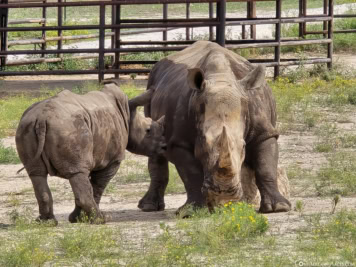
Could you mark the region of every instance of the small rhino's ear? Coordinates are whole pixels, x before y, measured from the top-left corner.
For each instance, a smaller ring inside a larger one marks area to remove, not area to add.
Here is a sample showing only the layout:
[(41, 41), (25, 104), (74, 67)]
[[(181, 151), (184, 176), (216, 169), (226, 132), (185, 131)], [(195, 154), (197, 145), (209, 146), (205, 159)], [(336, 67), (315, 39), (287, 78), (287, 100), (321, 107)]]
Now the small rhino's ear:
[(265, 66), (261, 65), (258, 65), (255, 69), (248, 73), (240, 82), (245, 89), (248, 90), (257, 89), (261, 87), (264, 84), (265, 80)]
[(189, 87), (195, 90), (203, 90), (203, 85), (202, 87), (204, 80), (204, 72), (199, 68), (195, 68), (191, 69), (188, 69), (188, 72), (187, 79)]
[(152, 96), (154, 92), (155, 91), (153, 87), (150, 87), (149, 89), (140, 95), (136, 97), (129, 100), (129, 105), (130, 111), (131, 111), (135, 110), (138, 106), (142, 106), (148, 104), (151, 100)]
[(164, 126), (165, 122), (165, 115), (163, 115), (158, 121), (157, 119), (157, 123), (162, 126)]

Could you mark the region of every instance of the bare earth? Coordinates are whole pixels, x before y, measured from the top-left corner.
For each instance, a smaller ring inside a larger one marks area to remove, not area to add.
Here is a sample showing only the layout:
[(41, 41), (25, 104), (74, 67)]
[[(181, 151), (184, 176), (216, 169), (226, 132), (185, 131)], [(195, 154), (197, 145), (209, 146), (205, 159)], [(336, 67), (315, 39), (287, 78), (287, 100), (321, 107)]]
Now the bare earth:
[[(153, 235), (157, 234), (159, 230), (159, 221), (174, 223), (174, 211), (183, 204), (186, 198), (185, 194), (166, 195), (166, 210), (162, 212), (143, 213), (137, 207), (138, 202), (148, 188), (148, 183), (120, 184), (120, 175), (127, 170), (122, 168), (112, 182), (115, 185), (113, 189), (105, 193), (102, 199), (101, 208), (109, 216), (108, 224), (120, 226), (124, 229), (130, 226), (130, 234), (140, 239), (149, 233)], [(14, 202), (18, 201), (17, 209), (31, 209), (34, 217), (38, 215), (37, 204), (30, 180), (25, 171), (16, 174), (17, 170), (21, 168), (21, 164), (14, 165), (0, 165), (0, 225), (10, 225), (9, 213), (14, 209)], [(280, 150), (280, 163), (285, 166), (295, 164), (308, 169), (317, 170), (326, 160), (322, 154), (313, 152), (313, 143), (317, 138), (307, 131), (298, 132), (283, 136), (279, 138)], [(332, 209), (331, 198), (320, 198), (316, 197), (313, 184), (299, 184), (298, 180), (291, 182), (292, 186), (291, 191), (292, 196), (291, 201), (294, 208), (296, 200), (302, 200), (305, 206), (303, 214), (329, 214)], [(55, 177), (49, 177), (49, 183), (53, 193), (55, 214), (61, 225), (66, 224), (68, 216), (74, 207), (74, 200), (68, 181)], [(306, 225), (305, 216), (300, 216), (299, 212), (293, 210), (287, 213), (267, 214), (271, 226), (269, 232), (273, 235), (280, 235), (284, 238), (296, 237), (296, 229)], [(356, 205), (356, 198), (343, 198), (337, 209), (345, 207), (354, 209)], [(349, 129), (353, 133), (355, 129), (356, 119), (351, 115), (352, 120), (346, 123), (340, 123), (337, 127)], [(126, 160), (144, 164), (147, 158), (127, 153)], [(14, 137), (9, 137), (1, 140), (5, 146), (15, 147)], [(304, 177), (300, 177), (302, 182)]]

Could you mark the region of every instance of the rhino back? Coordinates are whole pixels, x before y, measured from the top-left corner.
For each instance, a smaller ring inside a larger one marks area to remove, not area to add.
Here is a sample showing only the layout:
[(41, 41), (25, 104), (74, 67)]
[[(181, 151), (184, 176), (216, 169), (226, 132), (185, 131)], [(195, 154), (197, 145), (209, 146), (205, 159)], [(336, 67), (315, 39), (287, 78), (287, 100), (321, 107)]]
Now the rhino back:
[(29, 129), (25, 125), (32, 124), (37, 121), (46, 121), (47, 129), (44, 151), (52, 166), (56, 171), (58, 176), (65, 176), (79, 171), (83, 168), (85, 169), (94, 170), (103, 168), (113, 161), (121, 161), (124, 157), (124, 153), (127, 143), (128, 135), (125, 123), (128, 119), (119, 112), (114, 97), (102, 92), (92, 92), (82, 96), (74, 94), (66, 90), (54, 97), (43, 101), (32, 107), (26, 112), (21, 120), (19, 129), (17, 135), (26, 134), (20, 129)]

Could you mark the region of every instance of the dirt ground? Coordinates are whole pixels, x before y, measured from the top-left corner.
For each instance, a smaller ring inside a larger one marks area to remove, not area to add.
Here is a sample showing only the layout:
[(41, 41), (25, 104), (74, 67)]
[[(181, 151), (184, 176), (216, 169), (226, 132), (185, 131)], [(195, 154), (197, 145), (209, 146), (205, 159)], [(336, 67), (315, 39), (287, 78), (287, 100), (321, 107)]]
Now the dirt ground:
[[(123, 229), (129, 225), (132, 232), (130, 234), (138, 238), (142, 238), (149, 233), (153, 235), (158, 233), (159, 225), (161, 221), (173, 223), (175, 219), (174, 214), (175, 210), (185, 202), (186, 198), (185, 194), (166, 195), (166, 210), (161, 212), (143, 213), (137, 207), (137, 203), (148, 188), (148, 183), (120, 184), (120, 172), (114, 179), (114, 189), (104, 194), (100, 207), (108, 216), (108, 224), (122, 226)], [(20, 163), (15, 165), (0, 165), (0, 225), (5, 226), (11, 223), (9, 213), (16, 208), (21, 210), (30, 209), (34, 217), (38, 215), (38, 209), (31, 183), (25, 171), (15, 174), (22, 167)], [(316, 171), (326, 160), (322, 153), (314, 152), (313, 145), (317, 139), (309, 130), (301, 131), (297, 130), (286, 135), (281, 135), (279, 139), (280, 153), (280, 165), (285, 166), (295, 165), (305, 169), (312, 169)], [(303, 214), (330, 214), (332, 210), (332, 198), (317, 198), (312, 182), (306, 184), (303, 176), (291, 182), (291, 202), (294, 208), (296, 201), (302, 200), (304, 204)], [(74, 207), (74, 200), (68, 181), (55, 177), (49, 177), (49, 184), (53, 194), (54, 201), (54, 212), (60, 224), (66, 223), (69, 214)], [(306, 225), (306, 217), (293, 210), (287, 213), (267, 214), (270, 224), (269, 234), (283, 236), (283, 239), (296, 237), (298, 228)], [(345, 112), (344, 117), (350, 118), (345, 122), (337, 123), (337, 127), (356, 134), (356, 118), (351, 110), (349, 114)], [(344, 207), (356, 209), (356, 198), (343, 198), (337, 208), (338, 211)], [(127, 152), (126, 160), (143, 164), (147, 161), (145, 157), (133, 155)], [(5, 146), (15, 147), (14, 137), (1, 139)], [(330, 118), (336, 116), (325, 111)]]
[[(159, 233), (159, 223), (163, 222), (171, 224), (175, 222), (175, 212), (186, 200), (186, 194), (169, 194), (165, 196), (166, 210), (161, 212), (144, 213), (137, 208), (138, 202), (148, 188), (148, 182), (138, 183), (120, 183), (120, 175), (126, 170), (120, 170), (119, 174), (115, 177), (110, 191), (105, 192), (99, 207), (108, 215), (108, 225), (119, 227), (125, 231), (136, 240), (143, 240), (147, 235), (154, 236)], [(303, 215), (320, 214), (327, 217), (332, 211), (332, 197), (322, 198), (317, 196), (314, 185), (303, 177), (299, 177), (291, 181), (291, 202), (293, 206), (292, 211), (285, 213), (267, 214), (270, 227), (267, 234), (282, 238), (287, 246), (292, 246), (293, 242), (297, 237), (299, 228), (307, 225), (307, 216), (300, 216), (299, 212), (295, 210), (295, 203), (300, 200), (304, 203)], [(34, 219), (38, 214), (38, 208), (30, 180), (25, 171), (15, 174), (23, 165), (17, 164), (15, 165), (0, 165), (0, 228), (6, 228), (11, 222), (9, 214), (14, 210), (30, 210)], [(279, 139), (280, 153), (280, 165), (285, 167), (293, 165), (306, 169), (318, 170), (327, 160), (324, 153), (316, 153), (313, 148), (318, 138), (313, 131), (305, 129), (305, 125), (293, 125), (294, 131), (288, 131), (287, 135), (281, 135)], [(0, 81), (0, 97), (27, 92), (31, 94), (39, 94), (42, 87), (71, 89), (77, 86), (82, 85), (83, 81), (97, 82), (97, 75), (88, 75), (84, 76), (74, 76), (54, 77), (49, 76), (39, 77), (8, 78)], [(66, 227), (68, 215), (74, 209), (74, 198), (68, 181), (55, 177), (49, 177), (49, 184), (53, 194), (54, 202), (54, 212), (59, 222), (59, 226)], [(335, 114), (326, 109), (319, 112), (326, 119), (335, 123), (338, 129), (356, 135), (356, 123), (355, 110), (351, 110), (342, 114), (343, 119), (339, 120), (340, 114)], [(344, 208), (356, 209), (356, 197), (343, 197), (338, 205), (337, 210)], [(124, 83), (133, 83), (137, 86), (144, 89), (147, 81), (143, 75), (133, 80), (126, 76), (119, 82)], [(356, 67), (356, 55), (336, 55), (341, 63)], [(126, 160), (144, 164), (148, 160), (144, 157), (134, 155), (127, 152)], [(1, 140), (5, 146), (15, 147), (14, 137), (9, 137)]]

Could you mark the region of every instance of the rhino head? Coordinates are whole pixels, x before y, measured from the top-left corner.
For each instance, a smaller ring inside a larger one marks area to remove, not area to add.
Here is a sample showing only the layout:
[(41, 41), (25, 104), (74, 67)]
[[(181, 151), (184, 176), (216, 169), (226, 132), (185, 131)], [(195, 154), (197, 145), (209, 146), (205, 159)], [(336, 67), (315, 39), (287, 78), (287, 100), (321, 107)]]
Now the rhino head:
[(260, 87), (264, 82), (265, 70), (263, 66), (259, 66), (249, 73), (241, 80), (237, 80), (234, 74), (230, 71), (221, 73), (215, 71), (205, 72), (198, 68), (188, 70), (188, 83), (190, 87), (195, 90), (190, 103), (191, 107), (195, 111), (197, 130), (197, 137), (194, 150), (195, 156), (201, 163), (204, 173), (204, 179), (202, 191), (206, 199), (207, 204), (210, 209), (217, 205), (223, 204), (229, 201), (240, 201), (243, 193), (241, 183), (241, 169), (245, 156), (245, 132), (248, 125), (248, 101), (247, 90), (253, 90)]
[(158, 121), (154, 121), (150, 118), (145, 117), (137, 111), (137, 107), (145, 105), (149, 103), (151, 99), (154, 89), (149, 89), (144, 93), (130, 100), (129, 101), (130, 118), (129, 123), (129, 135), (127, 148), (130, 152), (141, 155), (148, 156), (161, 155), (165, 153), (166, 149), (166, 145), (164, 137), (164, 115)]

